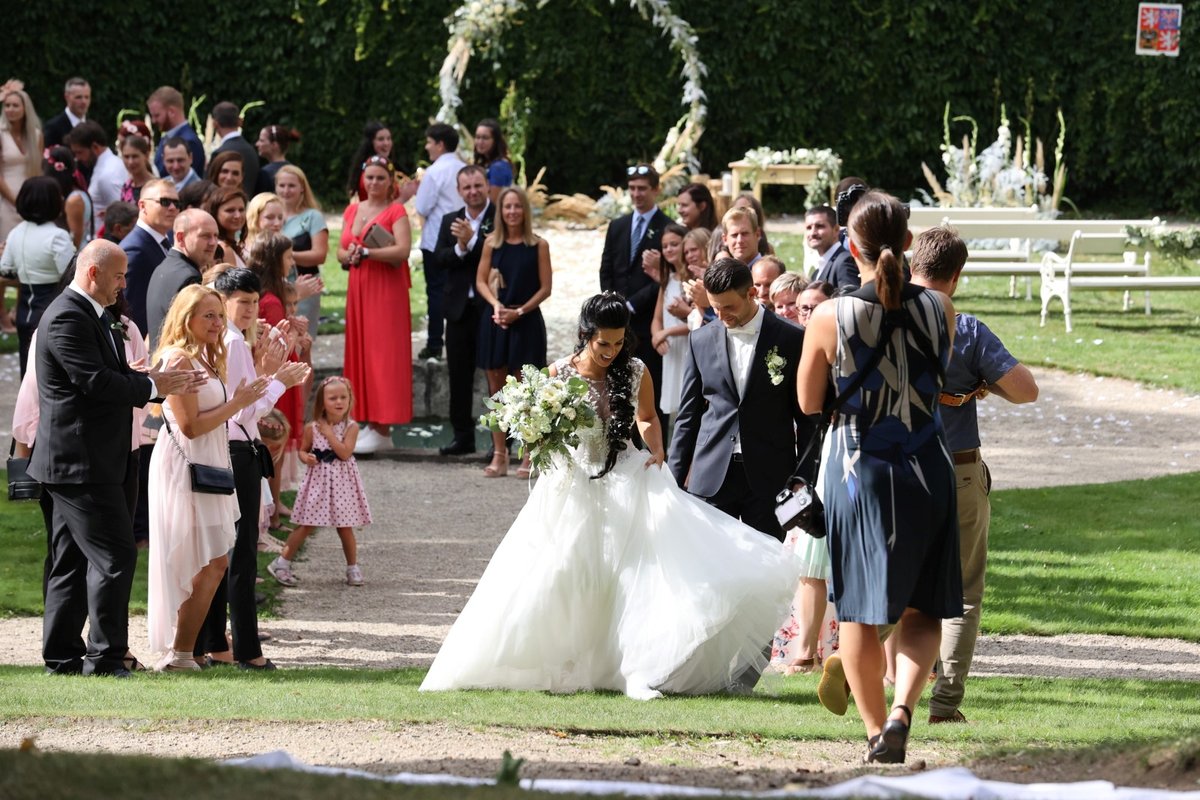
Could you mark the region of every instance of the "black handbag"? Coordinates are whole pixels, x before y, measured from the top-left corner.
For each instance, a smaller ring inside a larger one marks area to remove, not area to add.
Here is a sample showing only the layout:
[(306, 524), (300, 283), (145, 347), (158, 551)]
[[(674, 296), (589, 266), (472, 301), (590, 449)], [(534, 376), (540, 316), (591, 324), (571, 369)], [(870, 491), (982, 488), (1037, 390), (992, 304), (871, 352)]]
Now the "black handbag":
[(37, 481), (29, 477), (27, 473), (29, 459), (15, 457), (15, 439), (10, 442), (10, 455), (7, 460), (8, 499), (12, 501), (35, 500), (40, 499), (42, 492), (42, 485)]
[(268, 449), (261, 441), (250, 437), (244, 426), (235, 421), (234, 424), (239, 427), (246, 439), (256, 460), (258, 461), (261, 477), (268, 479), (274, 478), (275, 470), (274, 462)]
[[(191, 479), (191, 487), (194, 492), (204, 494), (233, 495), (236, 490), (234, 474), (231, 464), (227, 467), (220, 467), (193, 463), (188, 458), (175, 438), (169, 422), (164, 415), (163, 419), (164, 427), (172, 444), (188, 466)], [(223, 394), (227, 397), (222, 383)], [(228, 447), (226, 453), (228, 459)]]

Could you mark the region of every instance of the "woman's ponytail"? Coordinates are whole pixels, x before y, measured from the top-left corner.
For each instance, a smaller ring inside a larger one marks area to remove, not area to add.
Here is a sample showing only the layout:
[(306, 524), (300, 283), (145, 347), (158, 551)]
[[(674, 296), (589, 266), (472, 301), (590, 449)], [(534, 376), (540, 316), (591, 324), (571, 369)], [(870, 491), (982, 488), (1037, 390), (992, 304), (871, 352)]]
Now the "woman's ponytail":
[(889, 245), (883, 245), (875, 265), (876, 273), (875, 281), (877, 293), (883, 306), (890, 311), (899, 308), (901, 292), (903, 287), (903, 274), (899, 260)]
[(889, 310), (898, 309), (904, 281), (901, 264), (901, 254), (905, 245), (908, 228), (908, 220), (905, 208), (896, 198), (882, 192), (871, 191), (861, 197), (851, 211), (847, 226), (863, 263), (871, 266), (875, 273), (875, 287), (881, 303)]

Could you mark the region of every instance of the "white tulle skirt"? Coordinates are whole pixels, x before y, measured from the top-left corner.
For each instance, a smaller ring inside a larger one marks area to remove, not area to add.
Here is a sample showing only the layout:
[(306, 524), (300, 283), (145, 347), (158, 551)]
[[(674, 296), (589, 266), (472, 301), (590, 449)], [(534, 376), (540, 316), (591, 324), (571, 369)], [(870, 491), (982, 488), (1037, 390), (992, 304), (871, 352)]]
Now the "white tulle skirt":
[(644, 700), (664, 693), (697, 694), (717, 692), (735, 685), (745, 670), (766, 666), (765, 649), (788, 612), (797, 574), (795, 559), (777, 541), (746, 526), (678, 488), (665, 468), (643, 468), (644, 454), (629, 451), (608, 476), (591, 481), (596, 468), (560, 467), (543, 474), (484, 572), (475, 591), (452, 628), (421, 687), (423, 691), (474, 688), (563, 691), (613, 689)]

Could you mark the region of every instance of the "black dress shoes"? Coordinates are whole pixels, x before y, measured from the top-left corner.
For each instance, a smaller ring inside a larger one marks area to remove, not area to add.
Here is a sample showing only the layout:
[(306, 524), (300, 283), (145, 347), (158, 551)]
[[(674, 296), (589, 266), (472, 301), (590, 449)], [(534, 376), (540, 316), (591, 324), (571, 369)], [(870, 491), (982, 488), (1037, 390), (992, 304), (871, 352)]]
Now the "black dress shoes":
[(476, 453), (476, 448), (473, 442), (457, 439), (453, 439), (450, 444), (439, 448), (440, 455), (445, 456), (465, 455)]
[(119, 667), (108, 671), (96, 671), (89, 673), (84, 673), (96, 677), (104, 677), (125, 679), (133, 677), (133, 672), (123, 667)]
[(273, 671), (278, 669), (269, 659), (266, 659), (263, 664), (259, 665), (249, 661), (241, 661), (237, 662), (238, 669), (248, 671)]

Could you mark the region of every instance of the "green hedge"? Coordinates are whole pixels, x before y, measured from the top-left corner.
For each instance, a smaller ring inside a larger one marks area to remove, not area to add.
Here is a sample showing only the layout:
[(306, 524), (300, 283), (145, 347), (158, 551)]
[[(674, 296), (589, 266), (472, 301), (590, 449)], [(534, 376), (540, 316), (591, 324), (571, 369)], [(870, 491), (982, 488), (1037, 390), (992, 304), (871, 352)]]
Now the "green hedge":
[[(1026, 116), (1052, 153), (1059, 106), (1067, 120), (1068, 196), (1082, 206), (1120, 207), (1150, 212), (1200, 213), (1200, 182), (1189, 179), (1200, 165), (1200, 118), (1197, 13), (1185, 13), (1179, 59), (1134, 57), (1135, 3), (1114, 0), (1032, 3), (1009, 0), (951, 3), (928, 0), (756, 2), (691, 1), (674, 5), (695, 26), (708, 73), (709, 121), (701, 146), (703, 165), (713, 174), (751, 146), (829, 146), (844, 156), (844, 170), (905, 195), (924, 184), (919, 162), (938, 167), (943, 105), (978, 119), (987, 145), (1004, 103), (1013, 119)], [(437, 108), (436, 73), (445, 52), (447, 3), (298, 0), (208, 4), (204, 19), (151, 0), (129, 0), (84, 20), (78, 3), (44, 0), (7, 11), (5, 72), (24, 78), (44, 116), (58, 112), (61, 79), (80, 71), (93, 82), (96, 117), (110, 124), (119, 108), (138, 105), (157, 84), (173, 83), (188, 95), (208, 94), (205, 113), (217, 99), (268, 101), (249, 115), (248, 128), (279, 121), (300, 128), (306, 139), (293, 152), (326, 199), (336, 203), (363, 121), (375, 115), (392, 125), (400, 166), (410, 170), (423, 155), (421, 131)], [(505, 56), (497, 69), (482, 58), (471, 61), (461, 114), (466, 121), (496, 114), (504, 88), (513, 80), (534, 105), (527, 161), (533, 169), (545, 164), (550, 190), (595, 192), (598, 184), (617, 182), (627, 161), (655, 153), (662, 135), (680, 114), (678, 67), (663, 38), (622, 0), (557, 0), (525, 17), (504, 39)]]

